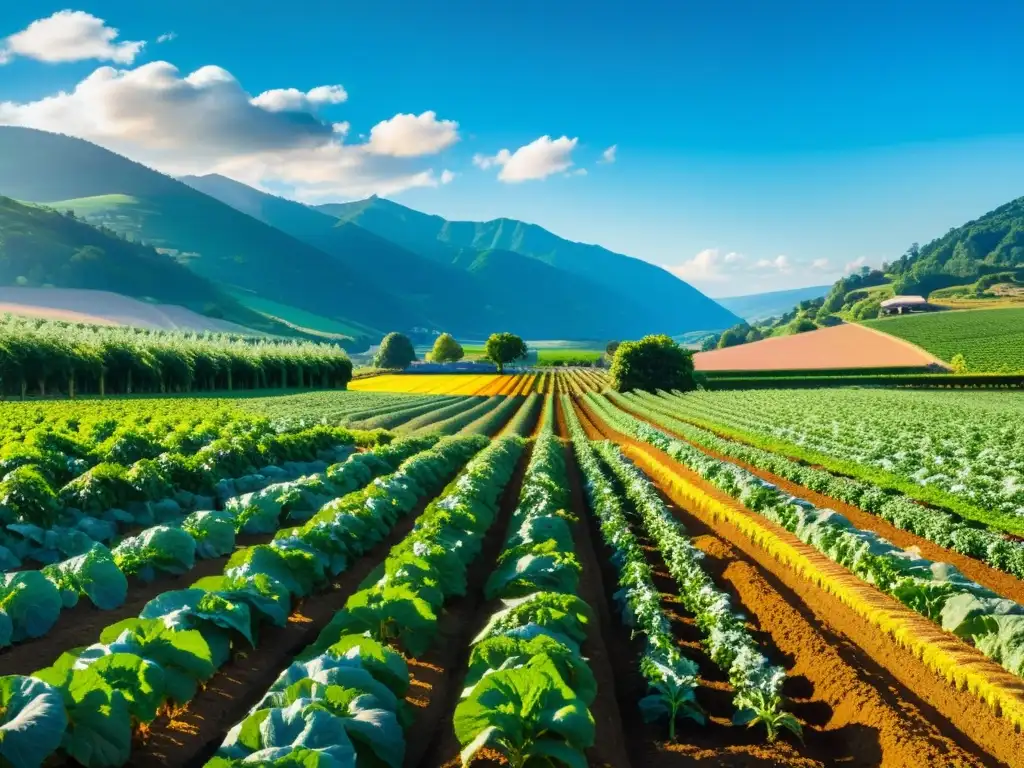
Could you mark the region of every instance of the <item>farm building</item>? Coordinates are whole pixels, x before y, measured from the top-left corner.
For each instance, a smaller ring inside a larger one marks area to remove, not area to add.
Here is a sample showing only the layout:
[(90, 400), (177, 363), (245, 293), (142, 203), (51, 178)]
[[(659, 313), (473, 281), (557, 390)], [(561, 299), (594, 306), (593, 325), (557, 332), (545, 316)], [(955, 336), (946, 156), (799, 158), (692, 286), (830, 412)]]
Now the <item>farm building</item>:
[(904, 295), (894, 297), (881, 302), (881, 313), (886, 315), (901, 314), (912, 312), (936, 310), (938, 308), (931, 304), (922, 296)]

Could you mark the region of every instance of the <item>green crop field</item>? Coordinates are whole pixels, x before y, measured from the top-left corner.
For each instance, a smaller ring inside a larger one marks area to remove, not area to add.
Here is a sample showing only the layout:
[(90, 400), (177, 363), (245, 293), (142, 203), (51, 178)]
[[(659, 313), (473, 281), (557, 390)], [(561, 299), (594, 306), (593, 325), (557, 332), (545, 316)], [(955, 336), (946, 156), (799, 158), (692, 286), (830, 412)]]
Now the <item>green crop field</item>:
[(970, 372), (1016, 372), (1024, 370), (1024, 308), (1009, 308), (942, 312), (898, 317), (867, 321), (865, 325), (909, 341), (948, 362), (957, 354), (963, 354)]
[(537, 364), (541, 366), (574, 365), (589, 365), (601, 359), (604, 351), (592, 349), (563, 349), (552, 348), (538, 350), (537, 357)]

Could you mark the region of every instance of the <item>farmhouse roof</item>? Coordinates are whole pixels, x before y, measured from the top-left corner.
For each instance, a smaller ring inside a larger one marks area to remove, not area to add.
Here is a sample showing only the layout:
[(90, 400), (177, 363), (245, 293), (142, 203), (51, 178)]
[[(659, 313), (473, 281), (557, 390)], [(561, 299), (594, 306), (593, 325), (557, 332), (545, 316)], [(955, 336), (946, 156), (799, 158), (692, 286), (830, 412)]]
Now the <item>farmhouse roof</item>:
[(885, 300), (881, 302), (881, 307), (885, 308), (905, 306), (924, 306), (927, 302), (924, 297), (915, 295), (901, 295)]

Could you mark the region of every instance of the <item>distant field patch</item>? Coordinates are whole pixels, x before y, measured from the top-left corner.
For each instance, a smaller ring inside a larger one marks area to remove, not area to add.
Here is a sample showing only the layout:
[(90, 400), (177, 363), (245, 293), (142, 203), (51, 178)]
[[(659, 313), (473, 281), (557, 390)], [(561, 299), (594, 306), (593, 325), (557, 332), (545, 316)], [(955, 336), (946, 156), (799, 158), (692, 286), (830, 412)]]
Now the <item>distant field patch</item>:
[(696, 354), (693, 360), (698, 371), (746, 371), (843, 369), (860, 368), (918, 368), (937, 362), (935, 357), (899, 338), (876, 332), (857, 324), (846, 324), (783, 337), (774, 337), (760, 341)]
[(909, 341), (948, 362), (957, 354), (963, 354), (970, 372), (1011, 372), (1024, 371), (1024, 308), (986, 309), (940, 312), (882, 319), (865, 322), (865, 325)]
[(248, 308), (275, 318), (300, 330), (352, 338), (373, 330), (356, 324), (350, 324), (334, 319), (311, 313), (291, 306), (282, 304), (240, 291), (231, 291), (231, 295)]
[(565, 349), (549, 348), (551, 349), (540, 349), (537, 354), (537, 365), (542, 366), (577, 365), (590, 365), (600, 360), (604, 354), (601, 350)]
[(353, 381), (349, 385), (350, 390), (368, 392), (410, 393), (440, 395), (489, 395), (502, 394), (510, 391), (527, 376), (526, 374), (512, 375), (484, 374), (387, 374)]

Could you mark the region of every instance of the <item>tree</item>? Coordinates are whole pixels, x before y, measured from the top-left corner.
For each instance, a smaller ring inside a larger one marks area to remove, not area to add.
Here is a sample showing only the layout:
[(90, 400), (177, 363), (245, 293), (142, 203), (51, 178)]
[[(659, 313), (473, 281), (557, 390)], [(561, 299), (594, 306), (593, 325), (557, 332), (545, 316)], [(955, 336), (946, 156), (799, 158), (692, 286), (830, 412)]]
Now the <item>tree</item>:
[(391, 332), (384, 337), (373, 361), (374, 366), (379, 368), (406, 369), (416, 357), (412, 343), (406, 335), (396, 332)]
[(696, 387), (692, 352), (682, 348), (668, 335), (649, 335), (640, 340), (622, 343), (616, 352), (610, 370), (611, 383), (615, 390), (622, 392), (638, 389), (653, 392), (657, 390), (691, 390)]
[(957, 353), (951, 358), (950, 363), (953, 372), (957, 374), (964, 374), (968, 372), (968, 368), (966, 360), (962, 353)]
[(508, 332), (492, 334), (487, 340), (485, 346), (485, 357), (497, 366), (499, 374), (503, 372), (504, 365), (519, 359), (525, 358), (528, 352), (527, 346), (521, 337)]
[(612, 358), (617, 350), (621, 343), (620, 341), (611, 341), (607, 343), (605, 353), (607, 357)]
[(464, 351), (462, 347), (454, 338), (450, 333), (442, 333), (435, 341), (430, 356), (431, 361), (439, 363), (459, 361), (464, 355)]

